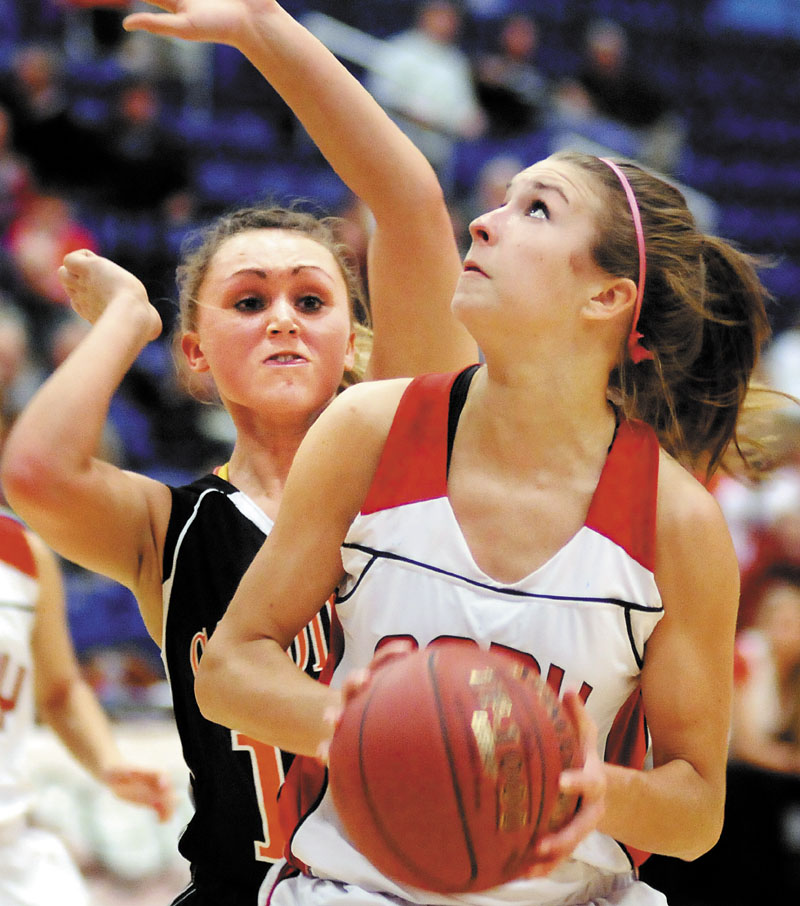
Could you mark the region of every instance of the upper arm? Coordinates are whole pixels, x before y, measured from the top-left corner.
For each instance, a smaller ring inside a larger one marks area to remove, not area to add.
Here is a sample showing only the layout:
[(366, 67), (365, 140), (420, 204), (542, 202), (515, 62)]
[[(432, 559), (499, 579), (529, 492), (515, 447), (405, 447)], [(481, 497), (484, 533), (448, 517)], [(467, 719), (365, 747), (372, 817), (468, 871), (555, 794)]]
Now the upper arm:
[(374, 341), (368, 375), (377, 378), (412, 376), (422, 373), (456, 371), (478, 360), (477, 344), (451, 312), (451, 302), (461, 270), (461, 263), (451, 219), (439, 184), (432, 170), (422, 172), (414, 186), (407, 179), (396, 183), (396, 191), (387, 191), (387, 205), (372, 210), (376, 221), (368, 252), (368, 277), (374, 334)]
[(70, 561), (125, 585), (135, 594), (148, 629), (156, 641), (160, 641), (161, 605), (161, 557), (171, 506), (171, 495), (168, 487), (159, 482), (122, 469), (98, 459), (93, 459), (87, 471), (62, 477), (55, 471), (48, 473), (33, 468), (29, 479), (17, 475), (8, 488), (8, 497), (14, 508), (48, 546)]
[(716, 792), (720, 806), (723, 800), (732, 690), (734, 637), (738, 605), (739, 567), (724, 517), (714, 499), (673, 461), (662, 458), (662, 477), (659, 482), (658, 537), (656, 579), (663, 601), (664, 615), (647, 644), (642, 680), (645, 710), (652, 737), (655, 767), (677, 758), (687, 761)]
[(396, 405), (405, 383), (392, 381), (379, 384), (360, 384), (344, 392), (323, 413), (305, 437), (294, 460), (273, 529), (246, 572), (227, 611), (211, 639), (216, 646), (267, 637), (277, 640), (285, 649), (311, 619), (334, 590), (342, 575), (340, 546), (365, 497), (380, 456)]

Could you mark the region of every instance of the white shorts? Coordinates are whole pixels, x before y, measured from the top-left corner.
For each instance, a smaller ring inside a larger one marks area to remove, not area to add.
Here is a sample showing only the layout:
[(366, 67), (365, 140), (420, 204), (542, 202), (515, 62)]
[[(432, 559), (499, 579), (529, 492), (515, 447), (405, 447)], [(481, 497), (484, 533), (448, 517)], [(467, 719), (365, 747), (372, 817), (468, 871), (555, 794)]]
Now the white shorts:
[(90, 900), (88, 890), (78, 869), (61, 840), (51, 832), (22, 824), (17, 832), (12, 835), (4, 834), (0, 840), (0, 905), (9, 906), (89, 906)]
[[(370, 891), (355, 886), (327, 880), (298, 875), (279, 882), (269, 897), (267, 883), (262, 885), (259, 906), (345, 906), (416, 906), (410, 902), (388, 894)], [(577, 902), (572, 900), (557, 906), (667, 906), (666, 896), (641, 881), (631, 879), (631, 882), (619, 887), (606, 895)], [(468, 894), (458, 898), (466, 906), (472, 902)], [(268, 879), (274, 881), (277, 875), (272, 870)]]

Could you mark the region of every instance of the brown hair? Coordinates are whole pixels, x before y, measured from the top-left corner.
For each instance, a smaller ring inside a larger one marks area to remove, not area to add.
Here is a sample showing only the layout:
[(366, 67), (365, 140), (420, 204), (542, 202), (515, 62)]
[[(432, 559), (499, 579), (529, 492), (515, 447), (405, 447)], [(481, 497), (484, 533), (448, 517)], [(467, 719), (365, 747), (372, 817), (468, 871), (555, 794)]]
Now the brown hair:
[(207, 226), (191, 233), (184, 242), (182, 249), (182, 261), (176, 273), (179, 296), (179, 321), (173, 337), (173, 351), (179, 369), (191, 392), (202, 397), (208, 397), (208, 392), (200, 389), (192, 378), (187, 376), (180, 344), (182, 334), (196, 328), (197, 296), (216, 251), (228, 239), (247, 230), (280, 230), (297, 232), (311, 239), (331, 252), (339, 267), (347, 288), (351, 317), (356, 333), (356, 362), (353, 369), (344, 372), (340, 389), (362, 380), (371, 341), (369, 309), (359, 271), (346, 245), (337, 239), (337, 229), (341, 219), (334, 217), (318, 217), (306, 211), (274, 205), (264, 205), (241, 208), (224, 214)]
[[(646, 246), (646, 278), (638, 329), (654, 360), (634, 365), (623, 350), (610, 380), (610, 392), (627, 416), (641, 419), (653, 426), (663, 447), (688, 467), (713, 473), (731, 442), (745, 459), (735, 431), (762, 347), (770, 333), (765, 305), (770, 295), (758, 277), (759, 260), (722, 239), (700, 232), (680, 190), (629, 161), (617, 161), (630, 183), (639, 205)], [(574, 152), (558, 152), (552, 157), (591, 172), (605, 194), (593, 256), (603, 270), (638, 281), (637, 243), (627, 198), (618, 178), (606, 164), (592, 155)]]

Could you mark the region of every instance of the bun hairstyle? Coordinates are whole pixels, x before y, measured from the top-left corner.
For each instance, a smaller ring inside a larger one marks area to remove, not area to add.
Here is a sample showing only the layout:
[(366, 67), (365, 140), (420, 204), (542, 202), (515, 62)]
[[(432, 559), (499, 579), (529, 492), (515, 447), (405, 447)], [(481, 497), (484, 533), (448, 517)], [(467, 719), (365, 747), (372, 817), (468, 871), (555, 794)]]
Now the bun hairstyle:
[[(769, 294), (756, 273), (760, 260), (736, 248), (731, 242), (700, 232), (680, 190), (629, 161), (616, 161), (616, 167), (624, 174), (638, 205), (646, 252), (646, 277), (637, 328), (652, 359), (633, 363), (625, 346), (610, 379), (610, 392), (627, 417), (642, 419), (654, 428), (663, 447), (687, 467), (713, 473), (731, 443), (745, 457), (735, 433), (760, 352), (770, 333), (766, 309)], [(596, 262), (609, 273), (630, 278), (638, 285), (639, 261), (636, 231), (624, 185), (608, 162), (584, 153), (558, 152), (552, 156), (591, 173), (604, 197), (599, 209), (597, 239), (593, 252)]]

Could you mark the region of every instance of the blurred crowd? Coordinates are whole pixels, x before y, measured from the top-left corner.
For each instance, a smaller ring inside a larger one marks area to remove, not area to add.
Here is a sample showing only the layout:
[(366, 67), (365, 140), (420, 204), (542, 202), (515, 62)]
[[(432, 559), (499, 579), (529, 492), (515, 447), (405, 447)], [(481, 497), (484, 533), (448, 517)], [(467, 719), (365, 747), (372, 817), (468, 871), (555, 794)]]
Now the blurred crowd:
[[(177, 484), (226, 460), (233, 433), (222, 411), (195, 399), (182, 384), (172, 361), (169, 337), (176, 313), (174, 275), (178, 247), (195, 227), (223, 207), (250, 200), (225, 196), (219, 171), (206, 166), (234, 161), (285, 177), (287, 161), (307, 160), (312, 175), (323, 165), (281, 102), (247, 64), (218, 48), (192, 47), (123, 33), (121, 18), (140, 4), (127, 0), (94, 4), (77, 0), (0, 0), (0, 254), (0, 430), (4, 431), (47, 375), (82, 338), (87, 326), (71, 312), (56, 273), (64, 253), (83, 246), (115, 259), (141, 277), (165, 324), (164, 336), (144, 351), (113, 401), (103, 454), (119, 464)], [(562, 144), (578, 143), (635, 158), (670, 177), (693, 141), (682, 103), (636, 59), (626, 24), (603, 17), (604, 3), (583, 3), (560, 66), (552, 66), (535, 4), (444, 0), (397, 4), (391, 24), (369, 35), (354, 10), (368, 1), (338, 4), (361, 30), (337, 30), (320, 17), (319, 30), (435, 165), (451, 204), (455, 229), (462, 239), (474, 214), (501, 203), (510, 174)], [(724, 473), (713, 486), (732, 531), (742, 570), (740, 630), (735, 667), (736, 696), (731, 744), (732, 794), (743, 771), (792, 779), (776, 803), (765, 793), (773, 835), (769, 854), (786, 890), (800, 890), (800, 402), (787, 404), (758, 417), (770, 420), (768, 458), (773, 467), (765, 479)], [(128, 713), (166, 708), (160, 664), (126, 592), (64, 564), (75, 636), (88, 675), (104, 703)], [(800, 398), (800, 328), (790, 328), (798, 314), (784, 303), (780, 331), (764, 357), (763, 380)], [(370, 225), (369, 214), (344, 192), (315, 195), (315, 183), (289, 182), (281, 190), (342, 216), (342, 234), (363, 264)], [(717, 19), (761, 6), (741, 3), (712, 4)], [(715, 201), (697, 194), (697, 214), (714, 227)], [(309, 2), (297, 6), (336, 17), (337, 5)], [(700, 886), (693, 875), (694, 903), (716, 903)], [(685, 888), (676, 889), (676, 906), (693, 906)], [(264, 198), (272, 191), (268, 179), (251, 187)], [(390, 5), (384, 0), (372, 0), (373, 13)], [(261, 152), (261, 134), (272, 142)]]

